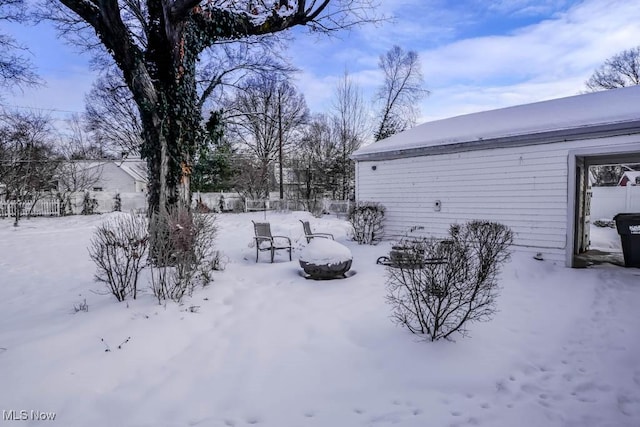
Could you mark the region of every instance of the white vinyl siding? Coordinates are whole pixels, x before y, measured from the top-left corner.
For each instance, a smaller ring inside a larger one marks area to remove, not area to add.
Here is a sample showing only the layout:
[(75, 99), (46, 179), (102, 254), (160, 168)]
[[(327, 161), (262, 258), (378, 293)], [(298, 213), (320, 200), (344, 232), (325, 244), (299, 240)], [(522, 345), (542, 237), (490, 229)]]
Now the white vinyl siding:
[(102, 168), (99, 181), (94, 185), (102, 187), (104, 191), (115, 191), (123, 193), (137, 192), (135, 181), (131, 176), (118, 167), (113, 163), (107, 163), (100, 167)]
[[(511, 227), (515, 234), (515, 248), (533, 252), (543, 252), (548, 259), (564, 260), (567, 241), (567, 215), (569, 206), (568, 195), (568, 154), (570, 149), (619, 144), (636, 144), (640, 152), (640, 136), (626, 136), (506, 148), (501, 148), (375, 161), (358, 161), (357, 166), (357, 201), (373, 201), (381, 203), (386, 207), (385, 234), (389, 240), (403, 236), (411, 226), (424, 226), (424, 235), (444, 237), (450, 225), (475, 219), (496, 221)], [(441, 211), (435, 211), (433, 206), (436, 199), (441, 201)]]

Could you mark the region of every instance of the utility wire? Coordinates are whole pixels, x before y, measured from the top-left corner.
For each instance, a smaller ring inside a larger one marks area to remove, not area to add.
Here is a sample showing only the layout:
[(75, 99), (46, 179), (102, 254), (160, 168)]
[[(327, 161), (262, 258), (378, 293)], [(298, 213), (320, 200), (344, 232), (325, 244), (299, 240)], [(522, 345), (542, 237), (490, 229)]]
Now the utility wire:
[(0, 103), (0, 107), (13, 108), (25, 109), (30, 110), (37, 110), (55, 112), (67, 113), (78, 114), (83, 114), (83, 112), (78, 111), (64, 110), (52, 108), (36, 107), (31, 107), (15, 105), (10, 104)]

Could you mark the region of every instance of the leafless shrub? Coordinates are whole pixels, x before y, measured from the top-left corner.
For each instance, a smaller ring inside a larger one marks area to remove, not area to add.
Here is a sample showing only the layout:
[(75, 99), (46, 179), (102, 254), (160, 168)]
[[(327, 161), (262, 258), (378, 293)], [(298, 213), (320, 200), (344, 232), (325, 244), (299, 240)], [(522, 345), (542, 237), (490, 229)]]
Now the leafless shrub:
[(383, 237), (383, 223), (385, 211), (385, 207), (379, 203), (367, 202), (360, 202), (351, 207), (349, 213), (349, 218), (354, 230), (354, 238), (358, 244), (366, 244), (373, 245), (378, 243)]
[(212, 270), (217, 271), (222, 271), (225, 269), (228, 262), (228, 257), (224, 255), (221, 251), (215, 250), (217, 251), (213, 251), (213, 256), (211, 260), (211, 266)]
[(245, 211), (245, 203), (244, 199), (237, 199), (233, 202), (233, 206), (232, 209), (233, 213), (240, 213)]
[(473, 221), (463, 225), (452, 225), (449, 234), (449, 239), (442, 241), (427, 238), (403, 240), (396, 246), (404, 251), (395, 264), (387, 268), (387, 301), (393, 308), (392, 317), (395, 322), (406, 327), (414, 334), (425, 335), (428, 340), (449, 339), (454, 332), (466, 336), (468, 322), (489, 320), (496, 311), (495, 304), (499, 291), (497, 279), (503, 265), (510, 257), (508, 250), (514, 236), (509, 228), (498, 223)]
[(216, 229), (214, 221), (214, 216), (205, 214), (194, 214), (182, 206), (152, 216), (150, 227), (150, 237), (152, 250), (150, 258), (152, 290), (159, 302), (169, 299), (179, 302), (186, 295), (190, 295), (197, 285), (207, 286), (212, 280), (211, 271), (221, 268), (220, 255), (215, 249), (214, 242)]
[(147, 225), (145, 218), (131, 214), (117, 216), (108, 220), (99, 226), (95, 232), (90, 243), (89, 252), (91, 258), (97, 266), (95, 277), (96, 281), (105, 283), (109, 291), (120, 301), (125, 300), (127, 296), (131, 296), (135, 299), (137, 295), (137, 285), (139, 273), (144, 267), (142, 261), (146, 255), (148, 242)]
[(96, 198), (91, 197), (90, 193), (88, 191), (84, 193), (82, 205), (82, 209), (81, 214), (84, 215), (93, 215), (98, 207), (98, 202)]
[(122, 208), (122, 200), (120, 194), (121, 193), (116, 193), (114, 197), (114, 205), (113, 210), (117, 212), (121, 212)]
[(74, 313), (77, 313), (81, 311), (86, 312), (88, 312), (88, 305), (85, 298), (82, 303), (81, 303), (77, 305), (74, 304), (73, 309), (74, 309)]

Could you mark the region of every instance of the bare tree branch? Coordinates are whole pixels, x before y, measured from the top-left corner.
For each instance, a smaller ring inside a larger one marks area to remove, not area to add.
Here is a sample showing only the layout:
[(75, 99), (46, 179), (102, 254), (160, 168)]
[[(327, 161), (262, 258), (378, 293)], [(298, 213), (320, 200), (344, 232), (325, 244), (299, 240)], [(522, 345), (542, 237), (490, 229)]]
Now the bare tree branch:
[(585, 83), (588, 89), (592, 92), (635, 85), (640, 85), (640, 46), (623, 51), (606, 60), (604, 64), (599, 67)]
[[(34, 70), (33, 64), (23, 55), (29, 51), (12, 37), (6, 34), (0, 33), (0, 87), (11, 89), (42, 84)], [(15, 22), (23, 22), (26, 18), (24, 0), (0, 0), (0, 21)]]
[(395, 46), (385, 54), (380, 57), (379, 66), (384, 74), (384, 81), (378, 92), (376, 97), (381, 106), (379, 114), (379, 124), (374, 136), (377, 141), (404, 130), (415, 123), (418, 112), (417, 102), (430, 93), (423, 86), (423, 80), (420, 63), (417, 53), (413, 51), (404, 51), (400, 46)]

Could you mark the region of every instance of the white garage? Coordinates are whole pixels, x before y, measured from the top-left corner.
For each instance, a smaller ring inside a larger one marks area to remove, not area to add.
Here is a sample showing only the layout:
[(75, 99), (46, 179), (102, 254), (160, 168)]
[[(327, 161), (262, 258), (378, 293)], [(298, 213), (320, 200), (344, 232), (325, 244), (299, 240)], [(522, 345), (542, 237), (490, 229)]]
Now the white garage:
[(411, 226), (422, 225), (427, 236), (444, 237), (450, 224), (476, 219), (501, 222), (511, 227), (515, 234), (514, 249), (536, 253), (541, 252), (546, 259), (565, 262), (567, 266), (574, 266), (575, 256), (588, 248), (589, 198), (587, 194), (588, 168), (592, 165), (629, 162), (640, 163), (640, 86), (636, 86), (465, 115), (426, 123), (360, 149), (353, 154), (356, 164), (356, 200), (382, 203), (386, 208), (385, 233), (388, 240), (404, 235)]

